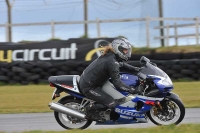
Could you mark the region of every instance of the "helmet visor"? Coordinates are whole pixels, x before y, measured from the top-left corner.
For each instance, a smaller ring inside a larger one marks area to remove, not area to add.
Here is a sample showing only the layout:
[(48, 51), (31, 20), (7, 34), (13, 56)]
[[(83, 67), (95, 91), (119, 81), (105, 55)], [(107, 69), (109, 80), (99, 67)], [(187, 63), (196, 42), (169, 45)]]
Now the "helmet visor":
[(119, 51), (125, 55), (129, 58), (131, 57), (132, 50), (131, 45), (126, 45), (128, 46), (123, 47), (125, 46), (119, 46)]

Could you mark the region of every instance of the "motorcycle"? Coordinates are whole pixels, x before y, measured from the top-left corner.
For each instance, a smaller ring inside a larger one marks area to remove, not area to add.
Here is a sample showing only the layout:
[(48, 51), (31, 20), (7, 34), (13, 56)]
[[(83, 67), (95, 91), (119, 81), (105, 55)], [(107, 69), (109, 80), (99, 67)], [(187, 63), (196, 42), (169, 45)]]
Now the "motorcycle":
[[(127, 92), (121, 91), (114, 87), (110, 80), (106, 81), (102, 88), (103, 90), (114, 98), (121, 102), (120, 104), (113, 109), (108, 108), (103, 110), (97, 110), (97, 111), (104, 121), (96, 121), (96, 125), (109, 125), (141, 123), (146, 123), (150, 120), (157, 125), (162, 125), (179, 124), (183, 119), (185, 115), (185, 108), (182, 102), (177, 94), (171, 92), (174, 88), (171, 80), (167, 74), (159, 68), (146, 57), (142, 56), (140, 62), (142, 66), (139, 73), (135, 75), (131, 73), (123, 72), (120, 73), (121, 81), (130, 86), (143, 88), (141, 94), (130, 94)], [(52, 96), (52, 100), (60, 96), (60, 92), (65, 92), (69, 95), (64, 96), (57, 102), (50, 102), (49, 106), (51, 110), (54, 110), (54, 114), (55, 118), (59, 125), (66, 129), (84, 129), (91, 125), (91, 123), (94, 121), (86, 117), (85, 111), (85, 107), (96, 102), (87, 98), (82, 94), (80, 88), (79, 83), (80, 75), (62, 75), (60, 76), (51, 76), (48, 80), (51, 87), (55, 87), (55, 89)]]

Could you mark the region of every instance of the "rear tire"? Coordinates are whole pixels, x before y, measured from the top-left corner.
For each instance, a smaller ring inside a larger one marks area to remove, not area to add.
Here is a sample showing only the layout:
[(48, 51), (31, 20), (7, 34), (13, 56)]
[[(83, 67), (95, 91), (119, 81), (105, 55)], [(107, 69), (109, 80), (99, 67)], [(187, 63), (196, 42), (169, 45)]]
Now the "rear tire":
[[(80, 126), (75, 123), (76, 124), (70, 123), (73, 122), (68, 119), (70, 118), (74, 119), (73, 118), (65, 114), (54, 111), (54, 115), (56, 120), (59, 124), (61, 126), (66, 129), (84, 129), (91, 125), (91, 123), (94, 121), (88, 120), (80, 122)], [(80, 105), (81, 103), (81, 101), (77, 99), (66, 99), (64, 100), (58, 101), (58, 103), (62, 104), (67, 106), (67, 104), (71, 104), (75, 106), (76, 105)]]
[(173, 124), (178, 125), (183, 119), (185, 115), (185, 108), (182, 102), (178, 99), (171, 99), (173, 98), (169, 99), (169, 101), (171, 101), (175, 106), (176, 104), (177, 110), (178, 108), (177, 112), (175, 112), (176, 117), (175, 115), (172, 120), (167, 121), (163, 121), (158, 118), (158, 117), (153, 114), (154, 113), (153, 108), (153, 106), (150, 111), (147, 112), (147, 114), (149, 118), (154, 124), (159, 125), (168, 125)]

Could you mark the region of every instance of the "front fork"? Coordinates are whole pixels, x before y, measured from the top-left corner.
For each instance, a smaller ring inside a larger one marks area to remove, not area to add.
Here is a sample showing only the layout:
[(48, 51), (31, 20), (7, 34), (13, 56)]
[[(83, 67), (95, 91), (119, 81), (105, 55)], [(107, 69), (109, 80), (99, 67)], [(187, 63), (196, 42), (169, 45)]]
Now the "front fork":
[(168, 113), (168, 106), (170, 105), (171, 106), (169, 103), (170, 101), (166, 99), (164, 99), (164, 100), (157, 104), (153, 107), (154, 113), (154, 115), (157, 115), (159, 111), (160, 112), (164, 115), (168, 115), (165, 113)]
[(154, 112), (154, 115), (157, 115), (159, 111), (163, 113), (163, 108), (160, 102), (159, 101), (155, 101), (155, 105), (152, 107)]

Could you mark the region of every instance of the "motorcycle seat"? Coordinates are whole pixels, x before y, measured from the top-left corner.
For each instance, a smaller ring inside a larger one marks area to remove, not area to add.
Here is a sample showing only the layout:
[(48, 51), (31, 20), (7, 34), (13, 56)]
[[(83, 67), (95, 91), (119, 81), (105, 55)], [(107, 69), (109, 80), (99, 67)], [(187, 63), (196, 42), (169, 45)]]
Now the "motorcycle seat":
[(73, 87), (73, 76), (75, 75), (62, 75), (60, 76), (53, 76), (49, 77), (48, 81), (51, 83), (55, 83), (63, 85), (67, 85)]

